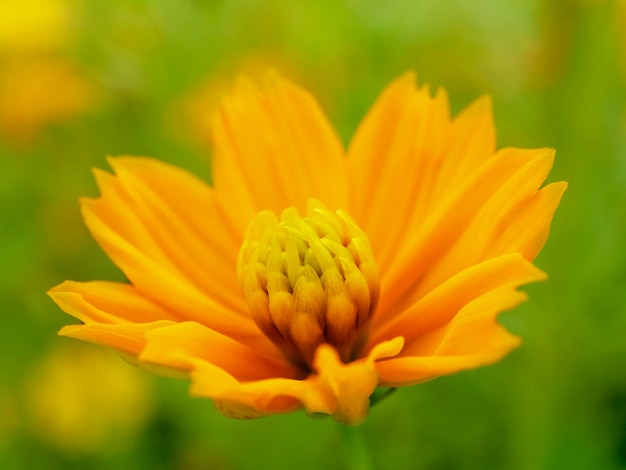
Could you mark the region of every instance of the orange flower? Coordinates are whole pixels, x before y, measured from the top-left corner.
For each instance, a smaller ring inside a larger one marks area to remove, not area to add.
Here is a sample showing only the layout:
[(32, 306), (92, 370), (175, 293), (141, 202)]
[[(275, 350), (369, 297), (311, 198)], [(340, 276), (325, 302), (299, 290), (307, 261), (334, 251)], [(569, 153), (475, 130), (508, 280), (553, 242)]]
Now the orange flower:
[(367, 416), (370, 396), (377, 386), (405, 386), (498, 361), (520, 342), (496, 322), (497, 315), (526, 299), (517, 286), (546, 278), (531, 262), (546, 241), (551, 219), (567, 184), (555, 182), (539, 190), (553, 163), (552, 149), (524, 150), (510, 148), (496, 151), (490, 101), (481, 98), (452, 120), (444, 90), (431, 97), (427, 87), (417, 89), (410, 73), (388, 86), (360, 126), (346, 152), (314, 99), (306, 92), (272, 74), (262, 88), (242, 77), (214, 117), (214, 183), (212, 188), (181, 169), (147, 158), (122, 157), (109, 160), (115, 175), (95, 170), (102, 196), (81, 201), (84, 218), (94, 237), (131, 282), (65, 282), (49, 292), (61, 308), (85, 323), (64, 327), (61, 334), (113, 347), (139, 363), (191, 374), (193, 395), (212, 398), (220, 412), (235, 418), (252, 418), (304, 408), (307, 413), (327, 413), (345, 424), (359, 424)]
[(92, 109), (97, 101), (95, 85), (70, 62), (60, 57), (47, 57), (8, 61), (0, 70), (0, 135), (13, 143), (26, 143), (34, 139), (47, 125), (64, 121)]
[(18, 2), (0, 1), (0, 54), (18, 54), (58, 50), (63, 48), (72, 38), (75, 26), (75, 8), (68, 0), (22, 0)]
[(132, 368), (117, 368), (106, 351), (93, 347), (80, 347), (76, 344), (57, 344), (57, 346), (45, 354), (41, 362), (33, 367), (24, 388), (25, 407), (28, 411), (26, 423), (31, 432), (65, 453), (72, 455), (85, 455), (103, 453), (121, 448), (143, 433), (151, 416), (153, 398), (149, 382), (145, 376)]

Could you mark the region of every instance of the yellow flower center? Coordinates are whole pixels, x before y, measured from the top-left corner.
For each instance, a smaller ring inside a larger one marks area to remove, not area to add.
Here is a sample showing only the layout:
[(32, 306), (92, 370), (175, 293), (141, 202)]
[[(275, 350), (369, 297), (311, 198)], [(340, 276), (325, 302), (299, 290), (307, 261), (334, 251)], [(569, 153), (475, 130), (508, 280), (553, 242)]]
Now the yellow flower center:
[(307, 217), (301, 217), (295, 208), (284, 209), (280, 217), (270, 211), (263, 211), (257, 214), (250, 225), (239, 254), (238, 275), (252, 317), (260, 328), (284, 353), (291, 362), (304, 369), (311, 370), (314, 352), (321, 343), (328, 343), (335, 347), (344, 362), (353, 360), (367, 339), (368, 321), (374, 312), (379, 292), (378, 270), (367, 237), (346, 212), (331, 213), (317, 200), (309, 200)]

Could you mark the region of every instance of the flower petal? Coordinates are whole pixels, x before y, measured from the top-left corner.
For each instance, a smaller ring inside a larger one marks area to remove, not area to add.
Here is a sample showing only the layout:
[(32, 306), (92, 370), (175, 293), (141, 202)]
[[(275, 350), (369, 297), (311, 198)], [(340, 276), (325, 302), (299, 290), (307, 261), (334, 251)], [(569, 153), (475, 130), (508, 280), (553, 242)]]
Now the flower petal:
[(147, 332), (147, 344), (139, 356), (140, 361), (182, 369), (189, 367), (188, 362), (180, 359), (181, 356), (197, 358), (210, 363), (226, 371), (238, 380), (246, 381), (280, 377), (296, 378), (299, 374), (297, 370), (287, 362), (277, 349), (269, 347), (256, 349), (254, 344), (243, 344), (195, 322), (184, 322)]
[(125, 323), (107, 324), (91, 322), (83, 325), (69, 325), (61, 329), (60, 335), (82, 340), (115, 349), (123, 360), (132, 365), (148, 372), (180, 379), (189, 379), (188, 371), (168, 365), (158, 364), (149, 364), (141, 362), (137, 359), (138, 354), (143, 350), (147, 342), (146, 334), (151, 331), (155, 331), (174, 324), (173, 322), (164, 320), (147, 323)]
[[(139, 291), (180, 318), (198, 321), (216, 330), (233, 337), (256, 337), (262, 335), (249, 317), (238, 286), (235, 273), (236, 249), (213, 202), (210, 188), (184, 171), (150, 159), (125, 158), (112, 160), (112, 164), (121, 175), (117, 177), (97, 170), (96, 175), (102, 194), (99, 199), (85, 199), (81, 200), (84, 219), (93, 236)], [(225, 258), (232, 256), (231, 265)]]
[[(117, 185), (113, 185), (132, 208), (134, 214), (147, 233), (167, 259), (173, 265), (193, 283), (228, 308), (239, 310), (245, 309), (234, 272), (233, 261), (236, 257), (241, 239), (233, 236), (224, 226), (224, 220), (216, 206), (211, 188), (182, 169), (152, 159), (132, 158), (112, 158), (108, 160), (115, 172)], [(221, 272), (220, 276), (206, 275), (215, 272)]]
[(140, 323), (153, 322), (159, 320), (177, 320), (176, 316), (158, 304), (148, 299), (137, 290), (134, 286), (127, 284), (103, 281), (80, 282), (66, 281), (51, 289), (48, 293), (62, 310), (85, 323), (116, 323), (131, 322)]
[[(539, 183), (552, 165), (552, 152), (548, 150), (530, 150), (507, 149), (500, 151), (484, 164), (462, 184), (451, 189), (421, 224), (408, 232), (404, 245), (399, 247), (394, 260), (387, 273), (381, 273), (381, 297), (378, 311), (383, 316), (404, 308), (414, 302), (438, 284), (473, 263), (484, 261), (486, 253), (497, 255), (501, 253), (489, 252), (487, 244), (504, 231), (504, 223), (518, 212), (522, 212), (531, 199)], [(452, 264), (438, 272), (438, 266), (445, 258), (469, 227), (473, 227), (463, 248), (458, 250), (457, 265)], [(538, 222), (545, 225), (551, 218), (544, 219)], [(507, 200), (507, 196), (513, 198), (513, 205)]]
[(448, 144), (442, 157), (439, 170), (435, 176), (436, 181), (430, 192), (430, 202), (435, 201), (440, 198), (442, 194), (450, 188), (455, 186), (496, 153), (496, 137), (492, 111), (492, 102), (490, 97), (485, 96), (473, 102), (454, 118), (447, 138)]
[(331, 397), (309, 380), (298, 380), (279, 378), (248, 382), (240, 382), (224, 370), (205, 361), (187, 358), (193, 368), (192, 377), (191, 395), (213, 399), (216, 408), (227, 417), (238, 419), (251, 419), (276, 414), (291, 412), (302, 408), (304, 401), (312, 412), (329, 413), (335, 408)]
[(189, 366), (193, 369), (191, 374), (193, 382), (191, 390), (192, 395), (212, 398), (219, 411), (230, 417), (241, 419), (255, 418), (272, 414), (291, 412), (303, 407), (309, 414), (316, 413), (332, 414), (335, 419), (346, 424), (358, 424), (366, 417), (369, 406), (369, 397), (378, 383), (378, 375), (374, 365), (377, 360), (397, 354), (403, 346), (402, 338), (397, 338), (392, 341), (384, 342), (372, 350), (368, 357), (348, 364), (343, 364), (335, 350), (330, 345), (321, 345), (316, 355), (315, 363), (318, 373), (301, 380), (283, 378), (249, 381), (240, 381), (220, 367), (207, 361), (190, 356), (180, 351), (176, 360)]
[(417, 296), (430, 290), (461, 270), (495, 256), (513, 252), (520, 252), (527, 255), (527, 259), (532, 260), (538, 252), (547, 238), (552, 217), (566, 185), (558, 183), (556, 187), (546, 188), (543, 195), (538, 189), (545, 179), (552, 166), (554, 154), (552, 150), (538, 151), (531, 160), (507, 181), (503, 181), (490, 197), (458, 235), (458, 237), (429, 270), (420, 281), (419, 286), (414, 292)]
[(416, 205), (429, 191), (432, 179), (436, 177), (442, 152), (446, 145), (446, 140), (451, 128), (447, 99), (443, 90), (435, 99), (431, 98), (427, 87), (417, 90), (413, 73), (407, 73), (386, 88), (358, 128), (348, 148), (348, 171), (351, 193), (351, 214), (370, 238), (379, 267), (383, 273), (395, 255), (395, 251), (404, 238), (408, 220), (417, 212)]
[(267, 209), (279, 212), (287, 207), (294, 206), (304, 212), (308, 198), (317, 198), (333, 209), (345, 208), (347, 204), (347, 193), (344, 154), (340, 141), (315, 100), (310, 94), (272, 73), (268, 75), (265, 86), (261, 89), (249, 79), (242, 77), (238, 80), (231, 95), (224, 98), (214, 124), (215, 152), (213, 166), (215, 192), (231, 221), (243, 234), (248, 223), (258, 211)]
[(111, 347), (121, 352), (135, 356), (146, 346), (146, 332), (173, 324), (173, 322), (164, 320), (147, 323), (123, 323), (111, 324), (91, 323), (83, 325), (70, 325), (63, 327), (58, 334), (105, 346)]
[[(543, 149), (531, 151), (507, 149), (494, 154), (496, 146), (490, 99), (480, 98), (451, 121), (446, 95), (441, 91), (432, 99), (427, 87), (416, 89), (413, 74), (406, 74), (386, 88), (360, 126), (348, 150), (348, 170), (353, 195), (351, 213), (369, 236), (381, 273), (381, 297), (378, 309), (379, 316), (390, 315), (410, 304), (447, 278), (472, 265), (507, 252), (520, 251), (534, 257), (545, 241), (558, 196), (551, 190), (541, 198), (535, 196), (552, 165), (553, 151)], [(531, 214), (541, 215), (527, 230), (521, 222), (531, 222)], [(398, 186), (397, 181), (407, 182)]]
[(354, 195), (351, 208), (352, 214), (369, 236), (382, 271), (387, 267), (405, 238), (405, 234), (410, 227), (420, 224), (449, 188), (459, 184), (464, 178), (492, 156), (495, 151), (495, 132), (491, 110), (491, 101), (487, 97), (477, 100), (452, 121), (450, 117), (448, 99), (442, 89), (432, 99), (428, 87), (416, 88), (414, 75), (408, 72), (385, 89), (359, 127), (348, 149), (348, 166), (351, 188)]
[(506, 287), (513, 289), (527, 283), (545, 279), (545, 274), (518, 253), (512, 253), (480, 263), (457, 274), (417, 301), (401, 313), (393, 317), (383, 315), (374, 325), (370, 344), (374, 345), (381, 341), (400, 335), (404, 336), (408, 346), (421, 340), (422, 336), (437, 328), (450, 322), (470, 303), (475, 299), (489, 292)]
[(421, 342), (416, 342), (406, 347), (401, 356), (378, 362), (376, 366), (381, 378), (381, 386), (403, 386), (415, 384), (440, 376), (493, 363), (500, 359), (520, 343), (520, 339), (509, 333), (496, 321), (496, 317), (501, 311), (510, 309), (526, 299), (526, 295), (509, 287), (503, 287), (489, 292), (467, 304), (454, 318), (451, 322), (440, 328), (432, 331)]
[(337, 402), (336, 408), (333, 414), (334, 419), (344, 424), (355, 425), (362, 423), (368, 415), (370, 402), (369, 398), (379, 383), (379, 378), (375, 364), (377, 360), (395, 356), (400, 352), (404, 344), (403, 337), (397, 337), (392, 340), (380, 343), (375, 346), (365, 359), (346, 364), (342, 362), (336, 350), (327, 344), (321, 345), (318, 349), (314, 365), (319, 373), (319, 381), (330, 389)]
[(537, 255), (545, 243), (549, 234), (550, 227), (554, 213), (560, 202), (562, 196), (568, 186), (566, 182), (551, 183), (535, 193), (525, 206), (515, 213), (509, 214), (508, 218), (503, 221), (504, 228), (497, 240), (495, 240), (486, 256), (496, 253), (502, 253), (518, 251), (527, 259), (533, 260)]

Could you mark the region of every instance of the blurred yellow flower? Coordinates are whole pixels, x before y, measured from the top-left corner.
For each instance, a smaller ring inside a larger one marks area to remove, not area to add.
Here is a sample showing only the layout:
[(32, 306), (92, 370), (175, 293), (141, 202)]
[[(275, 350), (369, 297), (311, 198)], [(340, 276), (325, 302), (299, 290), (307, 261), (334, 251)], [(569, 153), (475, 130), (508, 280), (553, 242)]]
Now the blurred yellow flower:
[(49, 352), (42, 361), (31, 373), (26, 388), (25, 398), (28, 406), (30, 430), (64, 452), (77, 455), (120, 450), (126, 446), (143, 430), (152, 413), (152, 395), (149, 380), (134, 369), (117, 367), (107, 352), (91, 347), (72, 347), (64, 345)]
[(232, 75), (233, 71), (238, 71), (253, 79), (261, 79), (266, 73), (268, 64), (274, 64), (279, 69), (291, 76), (299, 75), (293, 63), (274, 52), (265, 51), (230, 62), (226, 62), (218, 67), (219, 72), (206, 77), (202, 80), (185, 95), (175, 102), (172, 108), (171, 127), (186, 139), (195, 141), (203, 148), (212, 148), (212, 124), (215, 111), (218, 107), (222, 97), (231, 87), (231, 80), (224, 78)]
[(11, 52), (27, 53), (45, 51), (63, 46), (71, 35), (72, 20), (70, 0), (22, 0), (18, 1), (2, 0), (0, 4), (0, 53)]
[(19, 2), (0, 1), (0, 133), (4, 139), (14, 144), (32, 141), (48, 125), (63, 122), (92, 108), (95, 103), (94, 85), (65, 54), (75, 40), (74, 27), (75, 3), (70, 0), (24, 0)]
[(46, 58), (33, 58), (7, 61), (0, 69), (0, 132), (8, 141), (21, 142), (31, 140), (47, 125), (64, 121), (92, 108), (95, 101), (95, 90), (93, 84), (70, 62), (60, 57), (50, 57)]
[(85, 222), (98, 242), (128, 278), (130, 283), (67, 281), (49, 291), (59, 307), (85, 323), (64, 327), (61, 334), (113, 347), (144, 364), (160, 366), (191, 374), (193, 395), (212, 398), (220, 412), (235, 418), (252, 418), (304, 408), (307, 413), (325, 413), (346, 424), (359, 424), (368, 414), (370, 396), (377, 386), (401, 387), (498, 361), (520, 342), (496, 322), (497, 315), (526, 299), (517, 286), (546, 278), (531, 262), (546, 241), (552, 217), (567, 184), (560, 182), (540, 188), (552, 166), (554, 152), (548, 149), (526, 150), (507, 148), (497, 152), (490, 100), (481, 98), (453, 119), (443, 89), (431, 97), (428, 87), (417, 88), (412, 73), (395, 80), (381, 95), (360, 126), (346, 152), (312, 95), (272, 73), (261, 88), (247, 78), (239, 79), (232, 94), (223, 99), (213, 121), (213, 188), (182, 170), (148, 158), (121, 157), (109, 160), (115, 174), (95, 170), (101, 197), (81, 200)]

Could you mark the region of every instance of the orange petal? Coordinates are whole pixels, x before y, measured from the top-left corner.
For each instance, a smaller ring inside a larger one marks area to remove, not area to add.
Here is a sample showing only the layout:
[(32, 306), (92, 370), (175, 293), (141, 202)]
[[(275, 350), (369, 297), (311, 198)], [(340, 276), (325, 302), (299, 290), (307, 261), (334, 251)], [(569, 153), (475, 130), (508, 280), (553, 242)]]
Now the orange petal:
[[(214, 201), (212, 190), (204, 183), (181, 169), (149, 159), (125, 158), (108, 159), (122, 189), (145, 227), (170, 260), (195, 284), (225, 305), (234, 309), (243, 309), (243, 300), (239, 294), (240, 288), (235, 276), (233, 264), (236, 259), (242, 238), (233, 236), (227, 229), (225, 219), (219, 212)], [(219, 272), (219, 276), (206, 275), (208, 270), (214, 273)], [(186, 191), (182, 190), (183, 184), (192, 186)]]
[(231, 95), (224, 98), (214, 123), (215, 154), (213, 163), (215, 191), (232, 222), (243, 233), (248, 223), (258, 211), (268, 209), (279, 212), (292, 205), (304, 212), (308, 198), (317, 198), (333, 209), (345, 208), (347, 204), (345, 165), (341, 143), (315, 100), (310, 94), (272, 73), (262, 89), (245, 77), (239, 78)]
[[(560, 194), (547, 201), (545, 197), (533, 202), (540, 186), (548, 175), (553, 163), (554, 150), (534, 151), (528, 162), (507, 180), (501, 181), (501, 186), (492, 193), (489, 198), (462, 230), (457, 234), (457, 238), (420, 281), (419, 288), (414, 291), (415, 296), (427, 292), (461, 270), (490, 258), (506, 253), (523, 251), (536, 254), (541, 247), (537, 242), (546, 240), (553, 213), (560, 199)], [(530, 220), (528, 212), (532, 204), (532, 216), (537, 216), (535, 220)], [(503, 239), (514, 239), (516, 243), (503, 243)], [(526, 225), (516, 223), (520, 216)], [(544, 203), (545, 207), (538, 206), (537, 202)], [(519, 150), (509, 149), (510, 152), (519, 152)], [(530, 245), (532, 250), (526, 249)]]
[(519, 251), (527, 259), (531, 260), (535, 258), (547, 240), (553, 216), (567, 187), (567, 183), (563, 182), (550, 184), (536, 193), (520, 211), (512, 214), (504, 222), (504, 230), (494, 242), (486, 256), (497, 252), (501, 253)]
[(380, 343), (375, 346), (366, 358), (347, 364), (343, 363), (335, 349), (326, 344), (320, 346), (316, 354), (314, 365), (319, 374), (319, 382), (330, 389), (337, 403), (333, 418), (344, 424), (351, 425), (357, 425), (363, 422), (368, 415), (370, 402), (369, 398), (379, 383), (379, 378), (375, 364), (377, 360), (395, 356), (401, 351), (404, 344), (403, 337), (397, 337), (392, 340)]
[(504, 287), (513, 288), (531, 282), (545, 279), (545, 274), (518, 253), (511, 253), (473, 266), (455, 275), (405, 310), (395, 316), (382, 316), (375, 319), (370, 344), (376, 344), (380, 341), (402, 335), (405, 339), (408, 345), (420, 341), (422, 336), (439, 327), (453, 320), (465, 306), (484, 294)]
[(442, 193), (455, 186), (461, 182), (477, 168), (494, 155), (496, 148), (496, 137), (492, 111), (492, 103), (490, 97), (485, 96), (476, 100), (462, 111), (453, 121), (448, 138), (449, 144), (444, 153), (439, 171), (436, 177), (436, 183), (430, 192), (430, 201), (435, 201), (441, 197)]
[[(381, 296), (379, 306), (380, 315), (390, 314), (409, 305), (437, 284), (432, 278), (427, 284), (424, 277), (437, 270), (437, 265), (486, 206), (490, 210), (505, 209), (503, 218), (507, 218), (507, 201), (502, 199), (502, 194), (528, 191), (520, 174), (526, 174), (532, 186), (543, 177), (551, 165), (551, 154), (544, 150), (530, 150), (506, 149), (500, 151), (458, 186), (450, 190), (419, 225), (408, 231), (403, 244), (399, 246), (392, 264), (386, 273), (381, 272)], [(488, 220), (483, 218), (473, 234), (481, 250), (481, 239), (491, 234), (485, 230), (500, 230), (502, 220)], [(469, 254), (460, 253), (471, 261), (464, 261), (465, 267), (471, 264), (474, 247), (471, 239), (468, 245)], [(454, 269), (448, 269), (435, 278), (439, 283), (454, 273)], [(532, 172), (526, 172), (529, 168), (536, 169), (541, 178), (531, 178)], [(473, 256), (474, 261), (480, 261), (480, 257)], [(495, 196), (495, 203), (488, 207)], [(521, 210), (519, 206), (512, 210)]]
[(376, 363), (382, 386), (404, 386), (419, 383), (440, 376), (493, 363), (499, 360), (519, 344), (519, 338), (509, 333), (497, 323), (496, 317), (501, 311), (510, 309), (526, 299), (526, 295), (508, 286), (489, 292), (466, 305), (454, 318), (451, 322), (437, 330), (432, 331), (421, 340), (407, 346), (402, 352), (401, 356)]
[(298, 376), (298, 371), (285, 360), (278, 350), (272, 349), (270, 345), (265, 348), (256, 348), (251, 344), (243, 344), (195, 322), (185, 322), (147, 332), (147, 344), (139, 356), (140, 361), (163, 365), (179, 369), (183, 369), (189, 366), (188, 362), (180, 359), (180, 357), (191, 357), (206, 361), (226, 371), (238, 380), (247, 381), (278, 377), (287, 377), (294, 378)]
[(351, 212), (370, 238), (381, 272), (385, 272), (406, 240), (406, 234), (416, 230), (451, 187), (456, 187), (495, 153), (495, 132), (489, 98), (480, 98), (451, 122), (448, 101), (445, 91), (439, 90), (433, 99), (427, 87), (416, 89), (414, 75), (409, 72), (385, 89), (358, 129), (348, 151), (348, 167), (352, 193)]
[(398, 245), (405, 236), (408, 219), (414, 214), (421, 198), (428, 193), (432, 179), (436, 177), (442, 153), (451, 127), (447, 99), (444, 92), (440, 92), (435, 99), (431, 98), (427, 87), (416, 89), (414, 74), (409, 72), (386, 88), (358, 128), (348, 150), (348, 174), (350, 179), (351, 199), (350, 213), (369, 236), (380, 270), (384, 272), (394, 255)]
[[(379, 266), (382, 284), (378, 315), (392, 315), (459, 271), (484, 260), (509, 252), (521, 250), (525, 254), (536, 254), (547, 236), (555, 199), (532, 200), (552, 165), (552, 151), (507, 149), (494, 154), (496, 144), (490, 98), (480, 98), (451, 121), (445, 92), (440, 91), (431, 99), (427, 88), (416, 89), (413, 74), (406, 74), (386, 88), (358, 129), (348, 151), (348, 169), (353, 198), (351, 213), (369, 236)], [(525, 231), (521, 222), (530, 220), (529, 212), (543, 215)], [(547, 204), (548, 210), (539, 207), (540, 202)], [(493, 247), (504, 248), (509, 251), (498, 251)], [(500, 241), (501, 236), (510, 242)]]
[(209, 397), (213, 399), (218, 409), (227, 416), (241, 419), (254, 418), (272, 414), (289, 412), (303, 407), (309, 413), (321, 413), (330, 414), (339, 421), (348, 424), (358, 424), (366, 417), (369, 405), (369, 397), (378, 383), (378, 376), (374, 364), (376, 360), (395, 355), (401, 350), (403, 343), (401, 337), (378, 345), (366, 358), (344, 365), (335, 350), (330, 345), (321, 345), (316, 355), (315, 363), (318, 373), (301, 380), (279, 378), (244, 382), (238, 380), (223, 369), (209, 362), (180, 353), (177, 360), (190, 366), (193, 370), (191, 374), (193, 382), (191, 391), (192, 395)]
[(109, 324), (91, 323), (84, 325), (73, 325), (65, 326), (58, 334), (114, 348), (121, 352), (136, 356), (142, 350), (146, 344), (146, 332), (174, 324), (170, 321), (162, 320), (149, 323), (125, 323)]
[(190, 393), (194, 396), (212, 398), (217, 409), (226, 416), (237, 419), (250, 419), (275, 414), (286, 413), (301, 409), (304, 401), (310, 413), (330, 413), (334, 408), (333, 399), (311, 381), (278, 378), (247, 382), (240, 382), (222, 369), (205, 361), (188, 359), (194, 370), (191, 372), (192, 384)]
[(134, 286), (127, 284), (103, 281), (80, 282), (66, 281), (51, 289), (48, 293), (62, 310), (85, 323), (120, 323), (127, 322), (144, 323), (162, 320), (176, 320), (176, 316), (140, 293)]
[[(111, 258), (124, 272), (139, 292), (163, 306), (179, 318), (195, 320), (232, 337), (256, 337), (262, 335), (255, 324), (249, 319), (242, 296), (235, 280), (236, 250), (213, 203), (210, 188), (182, 170), (148, 159), (123, 158), (111, 162), (122, 175), (118, 177), (102, 172), (95, 172), (103, 195), (98, 199), (81, 200), (84, 219), (92, 234)], [(232, 265), (219, 253), (222, 248), (232, 255)], [(198, 220), (210, 220), (208, 227)]]

